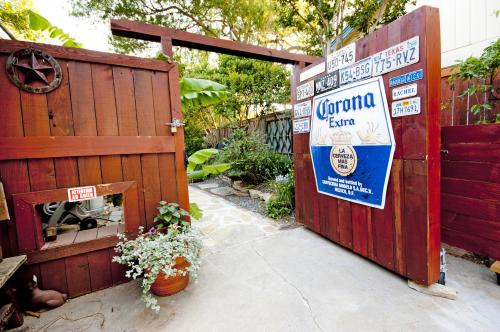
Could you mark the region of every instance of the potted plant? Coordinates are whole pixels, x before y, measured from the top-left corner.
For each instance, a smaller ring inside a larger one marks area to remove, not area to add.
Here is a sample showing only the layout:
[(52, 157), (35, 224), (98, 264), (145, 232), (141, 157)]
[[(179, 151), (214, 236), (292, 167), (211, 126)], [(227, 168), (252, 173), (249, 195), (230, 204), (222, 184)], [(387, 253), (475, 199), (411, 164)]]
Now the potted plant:
[(195, 278), (200, 267), (200, 255), (202, 244), (200, 235), (191, 225), (188, 221), (189, 213), (181, 208), (175, 203), (168, 203), (161, 201), (158, 209), (160, 213), (154, 218), (155, 224), (148, 232), (144, 232), (144, 228), (140, 227), (138, 236), (134, 239), (129, 239), (123, 234), (118, 235), (120, 240), (114, 249), (119, 255), (113, 257), (113, 261), (128, 266), (127, 277), (135, 279), (142, 276), (143, 300), (147, 306), (157, 311), (160, 308), (154, 295), (165, 296), (174, 294), (182, 290), (187, 286), (190, 276)]

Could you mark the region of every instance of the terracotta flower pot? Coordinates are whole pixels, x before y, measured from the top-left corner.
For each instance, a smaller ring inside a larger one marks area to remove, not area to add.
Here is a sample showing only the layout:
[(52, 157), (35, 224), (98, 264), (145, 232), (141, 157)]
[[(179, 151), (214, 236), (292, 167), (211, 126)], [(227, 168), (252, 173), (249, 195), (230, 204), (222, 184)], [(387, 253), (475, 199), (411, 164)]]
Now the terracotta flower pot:
[[(175, 294), (181, 291), (186, 288), (189, 282), (189, 274), (184, 276), (180, 275), (172, 276), (165, 278), (165, 274), (162, 272), (160, 272), (157, 277), (155, 281), (151, 286), (151, 291), (154, 295), (161, 296), (167, 296)], [(189, 267), (190, 264), (182, 257), (178, 257), (180, 258), (176, 258), (176, 263), (175, 268), (179, 270), (184, 270)]]

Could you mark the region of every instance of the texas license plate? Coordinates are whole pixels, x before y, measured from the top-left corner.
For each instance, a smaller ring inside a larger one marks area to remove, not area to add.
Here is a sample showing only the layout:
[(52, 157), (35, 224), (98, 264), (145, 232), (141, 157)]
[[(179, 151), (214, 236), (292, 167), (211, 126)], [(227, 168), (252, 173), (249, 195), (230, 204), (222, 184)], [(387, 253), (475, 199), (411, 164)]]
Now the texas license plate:
[(369, 57), (359, 61), (352, 65), (340, 70), (340, 85), (342, 86), (363, 79), (372, 77), (372, 59), (373, 58)]
[(381, 75), (418, 62), (419, 60), (419, 37), (417, 36), (378, 53), (373, 56), (373, 76)]

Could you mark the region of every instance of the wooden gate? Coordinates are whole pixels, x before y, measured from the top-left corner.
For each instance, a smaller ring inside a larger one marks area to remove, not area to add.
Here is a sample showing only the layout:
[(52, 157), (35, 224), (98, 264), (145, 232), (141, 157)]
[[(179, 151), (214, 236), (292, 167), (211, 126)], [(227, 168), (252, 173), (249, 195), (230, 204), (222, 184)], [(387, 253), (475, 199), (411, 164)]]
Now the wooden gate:
[[(384, 210), (369, 207), (317, 193), (309, 148), (309, 134), (295, 134), (293, 138), (296, 184), (296, 214), (297, 220), (316, 232), (397, 273), (422, 284), (430, 284), (438, 281), (440, 269), (439, 257), (440, 247), (439, 219), (440, 207), (440, 143), (439, 130), (440, 98), (440, 58), (439, 13), (437, 9), (425, 6), (385, 26), (355, 43), (357, 61), (418, 35), (420, 42), (420, 62), (382, 75), (389, 106), (393, 100), (388, 81), (392, 78), (422, 68), (424, 72), (424, 79), (416, 81), (422, 107), (419, 115), (391, 118), (396, 145), (387, 192)], [(320, 63), (316, 62), (307, 68), (296, 66), (292, 83), (292, 102), (296, 103), (296, 87), (321, 76), (317, 75), (300, 81), (300, 74)]]
[[(175, 119), (182, 119), (179, 93), (178, 68), (175, 63), (69, 48), (13, 41), (0, 40), (0, 177), (5, 189), (11, 220), (0, 222), (1, 244), (4, 255), (28, 254), (28, 264), (16, 279), (21, 283), (36, 273), (42, 288), (67, 292), (73, 297), (113, 285), (124, 280), (123, 268), (111, 262), (117, 229), (102, 233), (99, 228), (79, 232), (70, 239), (63, 238), (55, 245), (44, 241), (41, 229), (40, 217), (35, 205), (50, 201), (67, 200), (66, 188), (95, 185), (98, 195), (123, 193), (124, 232), (135, 232), (138, 226), (151, 227), (159, 200), (178, 202), (183, 208), (188, 209), (187, 181), (184, 164), (184, 144), (182, 127), (174, 135), (166, 124)], [(62, 83), (58, 88), (48, 93), (36, 94), (21, 90), (10, 81), (5, 70), (7, 57), (13, 52), (29, 46), (55, 57), (62, 70)]]

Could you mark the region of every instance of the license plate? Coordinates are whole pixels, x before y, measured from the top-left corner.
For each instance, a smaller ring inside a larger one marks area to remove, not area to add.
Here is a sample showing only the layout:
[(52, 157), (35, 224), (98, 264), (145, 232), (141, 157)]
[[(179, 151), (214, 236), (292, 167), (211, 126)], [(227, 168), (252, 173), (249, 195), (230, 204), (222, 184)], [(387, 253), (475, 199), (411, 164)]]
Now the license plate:
[(330, 73), (320, 78), (314, 80), (315, 87), (315, 95), (319, 94), (335, 89), (339, 87), (339, 71), (337, 70), (335, 71)]
[(421, 112), (420, 97), (417, 97), (409, 99), (393, 102), (392, 105), (392, 117), (399, 117), (403, 116), (419, 114)]
[(293, 132), (294, 134), (305, 133), (310, 131), (310, 119), (308, 118), (301, 118), (303, 119), (299, 119), (293, 120)]
[(314, 94), (314, 81), (310, 81), (297, 87), (296, 92), (297, 97), (297, 101), (299, 101), (313, 96)]
[(298, 118), (308, 116), (312, 115), (311, 114), (311, 102), (309, 99), (308, 101), (302, 102), (294, 105), (294, 118)]
[(351, 43), (343, 48), (334, 52), (327, 56), (327, 74), (335, 70), (340, 69), (351, 64), (355, 62), (355, 43)]
[(373, 56), (373, 76), (379, 75), (419, 62), (419, 37), (417, 36), (378, 53)]
[(340, 84), (341, 86), (357, 81), (367, 78), (370, 78), (372, 75), (372, 70), (373, 66), (372, 63), (372, 59), (373, 58), (369, 57), (359, 61), (352, 65), (340, 70)]
[(417, 84), (415, 83), (411, 84), (396, 88), (395, 87), (392, 91), (392, 96), (393, 100), (397, 100), (415, 96), (417, 95)]

